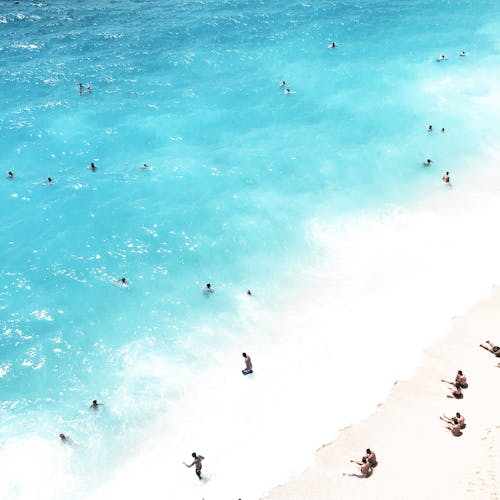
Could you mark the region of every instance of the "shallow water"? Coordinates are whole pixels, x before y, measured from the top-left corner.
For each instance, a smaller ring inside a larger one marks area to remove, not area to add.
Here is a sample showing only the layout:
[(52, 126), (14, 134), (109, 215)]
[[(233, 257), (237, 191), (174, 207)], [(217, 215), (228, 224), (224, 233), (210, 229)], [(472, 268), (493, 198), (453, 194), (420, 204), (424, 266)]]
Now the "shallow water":
[[(1, 234), (0, 465), (1, 498), (130, 498), (139, 494), (152, 498), (255, 498), (309, 461), (315, 448), (334, 437), (338, 428), (370, 413), (398, 378), (410, 375), (425, 345), (448, 330), (449, 318), (486, 292), (500, 274), (496, 261), (500, 245), (493, 231), (499, 182), (494, 168), (498, 117), (499, 7), (495, 2), (332, 2), (152, 1), (3, 3), (0, 13), (0, 90), (4, 104), (0, 112), (3, 171), (14, 170), (15, 179), (0, 182)], [(181, 465), (194, 450), (206, 457), (203, 484)], [(256, 369), (253, 377), (240, 377), (242, 350), (251, 353)], [(58, 433), (70, 434), (76, 446), (60, 446)], [(439, 181), (445, 170), (451, 172), (452, 190)], [(87, 408), (94, 398), (105, 403), (97, 412)], [(205, 297), (201, 288), (210, 281), (216, 293)], [(126, 276), (129, 287), (117, 287), (115, 279)], [(429, 169), (421, 165), (427, 156), (435, 161)], [(93, 90), (79, 95), (79, 82)], [(282, 79), (294, 93), (283, 94)]]

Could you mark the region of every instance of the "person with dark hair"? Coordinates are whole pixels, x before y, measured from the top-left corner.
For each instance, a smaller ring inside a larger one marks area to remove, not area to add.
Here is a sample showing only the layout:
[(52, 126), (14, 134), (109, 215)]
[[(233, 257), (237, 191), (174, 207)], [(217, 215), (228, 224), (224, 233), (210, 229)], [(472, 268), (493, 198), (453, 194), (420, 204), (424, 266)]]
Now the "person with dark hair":
[(251, 359), (249, 355), (248, 356), (245, 352), (241, 354), (244, 357), (245, 361), (246, 368), (241, 372), (245, 375), (253, 373), (253, 367)]
[(428, 130), (428, 132), (432, 132), (433, 130), (433, 129), (432, 125), (429, 125)]
[(337, 46), (335, 42), (332, 42), (329, 46), (329, 48), (336, 48)]
[(446, 184), (449, 184), (450, 182), (450, 178), (448, 170), (443, 176), (442, 178), (442, 182)]
[(98, 169), (97, 168), (93, 162), (91, 163), (89, 168), (90, 168), (92, 172), (94, 172)]
[(368, 462), (366, 458), (367, 457), (363, 457), (361, 462), (359, 462), (355, 460), (350, 460), (351, 463), (354, 463), (360, 466), (360, 474), (350, 473), (343, 473), (343, 475), (352, 476), (350, 477), (366, 478), (370, 477), (373, 471), (372, 467), (371, 466)]
[(67, 437), (64, 433), (60, 433), (59, 436), (62, 442), (65, 443), (69, 441), (68, 435)]
[(202, 465), (201, 463), (203, 459), (204, 461), (204, 457), (193, 452), (192, 454), (193, 460), (193, 462), (189, 465), (184, 462), (183, 463), (186, 467), (190, 468), (194, 465), (196, 466), (195, 469), (196, 474), (200, 480), (202, 479), (201, 474)]
[(14, 173), (11, 171), (9, 171), (8, 174), (8, 179), (14, 179)]
[(424, 166), (430, 166), (432, 162), (433, 161), (429, 158), (428, 158), (424, 161), (423, 165), (424, 163)]
[(90, 404), (90, 408), (94, 409), (98, 409), (99, 406), (102, 406), (102, 403), (98, 403), (97, 400), (93, 400), (91, 406)]
[(207, 294), (212, 293), (215, 291), (212, 289), (212, 285), (209, 283), (207, 283), (204, 288), (204, 292)]
[(455, 378), (455, 382), (459, 384), (462, 389), (464, 389), (468, 388), (467, 378), (466, 377), (463, 373), (462, 370), (458, 370)]
[(464, 416), (459, 413), (457, 411), (455, 417), (450, 417), (452, 418), (447, 417), (444, 415), (440, 417), (441, 420), (449, 424), (453, 423), (453, 419), (456, 419), (459, 425), (460, 425), (460, 429), (464, 429), (466, 426)]
[(370, 465), (372, 468), (377, 466), (377, 461), (375, 453), (369, 448), (367, 448), (366, 451), (366, 453), (364, 457)]

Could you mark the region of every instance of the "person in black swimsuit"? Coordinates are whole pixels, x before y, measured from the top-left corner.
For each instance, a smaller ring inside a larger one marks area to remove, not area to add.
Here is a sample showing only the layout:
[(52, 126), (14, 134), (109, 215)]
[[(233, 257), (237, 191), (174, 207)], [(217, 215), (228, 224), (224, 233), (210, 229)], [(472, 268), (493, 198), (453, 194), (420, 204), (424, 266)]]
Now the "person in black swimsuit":
[(196, 474), (200, 480), (202, 479), (201, 474), (202, 465), (201, 463), (203, 459), (204, 461), (204, 457), (193, 452), (192, 455), (193, 459), (194, 459), (192, 463), (189, 465), (184, 462), (183, 462), (186, 467), (190, 468), (194, 465), (196, 466), (195, 469)]

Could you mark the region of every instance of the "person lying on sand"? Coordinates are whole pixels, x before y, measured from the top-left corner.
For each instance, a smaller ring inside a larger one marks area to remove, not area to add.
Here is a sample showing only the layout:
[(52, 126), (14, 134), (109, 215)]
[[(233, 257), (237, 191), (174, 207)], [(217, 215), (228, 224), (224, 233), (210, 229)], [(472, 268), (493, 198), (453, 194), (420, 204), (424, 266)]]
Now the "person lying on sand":
[(453, 418), (451, 422), (452, 423), (448, 423), (444, 426), (455, 436), (458, 437), (462, 435), (461, 428), (460, 424), (456, 418)]
[[(449, 398), (461, 399), (463, 398), (463, 394), (461, 389), (460, 384), (456, 383), (452, 383), (453, 387), (449, 389), (452, 391), (451, 395), (446, 396)], [(444, 381), (443, 379), (443, 382), (449, 383), (451, 382)]]
[(372, 467), (371, 466), (368, 462), (366, 458), (367, 457), (363, 457), (361, 462), (356, 461), (354, 460), (350, 460), (351, 463), (355, 463), (360, 466), (360, 474), (350, 473), (343, 473), (344, 476), (348, 476), (362, 478), (366, 478), (370, 477), (373, 471)]
[(491, 342), (488, 339), (485, 344), (480, 344), (480, 348), (481, 347), (495, 355), (496, 357), (500, 357), (500, 347), (495, 345)]
[(466, 427), (464, 416), (462, 416), (458, 411), (455, 416), (455, 417), (450, 418), (445, 415), (441, 416), (440, 419), (450, 424), (452, 423), (454, 419), (456, 419), (462, 430)]
[(362, 458), (365, 458), (372, 468), (377, 466), (377, 461), (375, 453), (368, 448), (367, 450), (366, 448), (366, 453), (364, 457)]

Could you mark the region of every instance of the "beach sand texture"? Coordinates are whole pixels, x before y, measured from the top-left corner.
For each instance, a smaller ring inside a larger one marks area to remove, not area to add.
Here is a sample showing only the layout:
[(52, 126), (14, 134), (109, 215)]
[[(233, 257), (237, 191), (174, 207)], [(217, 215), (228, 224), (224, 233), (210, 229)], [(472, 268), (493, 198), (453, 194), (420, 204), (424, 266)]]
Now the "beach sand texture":
[[(462, 316), (455, 318), (450, 336), (433, 344), (425, 353), (423, 362), (412, 379), (397, 383), (386, 401), (366, 420), (343, 430), (335, 441), (322, 447), (316, 452), (314, 465), (287, 483), (272, 490), (266, 498), (270, 500), (391, 499), (500, 499), (500, 399), (498, 395), (499, 359), (478, 346), (487, 339), (500, 345), (500, 289), (494, 287), (491, 296), (471, 308)], [(343, 476), (343, 472), (358, 472), (356, 464), (350, 464), (349, 459), (360, 460), (368, 446), (377, 454), (378, 465), (369, 479)], [(469, 385), (462, 400), (446, 398), (450, 386), (439, 380), (453, 380), (458, 369), (462, 370), (467, 377)], [(455, 437), (444, 427), (439, 415), (453, 416), (457, 411), (465, 416), (466, 427), (461, 437)], [(367, 367), (367, 391), (369, 391), (369, 371), (377, 369), (375, 359), (372, 367)], [(361, 393), (352, 397), (364, 397)]]

